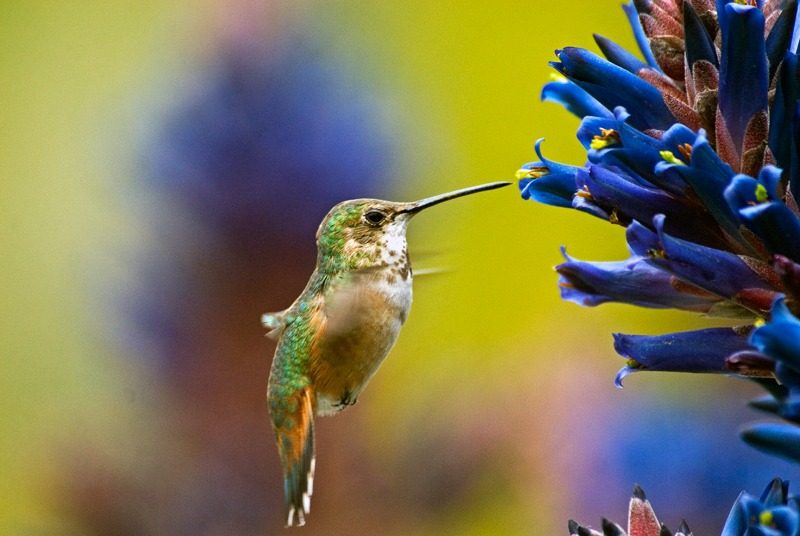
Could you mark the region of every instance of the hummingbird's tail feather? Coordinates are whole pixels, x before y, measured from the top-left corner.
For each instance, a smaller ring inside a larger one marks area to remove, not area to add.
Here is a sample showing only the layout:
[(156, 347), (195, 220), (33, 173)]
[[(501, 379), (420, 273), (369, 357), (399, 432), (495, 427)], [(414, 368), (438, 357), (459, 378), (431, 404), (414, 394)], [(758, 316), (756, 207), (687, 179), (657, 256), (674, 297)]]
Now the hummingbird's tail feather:
[(279, 415), (273, 412), (272, 419), (282, 464), (286, 505), (286, 526), (302, 526), (305, 522), (305, 517), (310, 511), (310, 500), (313, 490), (313, 482), (315, 466), (314, 423), (315, 395), (311, 386), (297, 391), (286, 399), (285, 411)]

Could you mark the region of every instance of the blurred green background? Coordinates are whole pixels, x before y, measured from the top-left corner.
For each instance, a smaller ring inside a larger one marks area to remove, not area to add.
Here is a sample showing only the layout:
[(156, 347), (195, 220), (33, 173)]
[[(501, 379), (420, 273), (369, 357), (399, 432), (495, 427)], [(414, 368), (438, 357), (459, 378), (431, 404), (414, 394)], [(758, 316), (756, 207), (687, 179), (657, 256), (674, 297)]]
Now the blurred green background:
[[(188, 2), (0, 2), (0, 182), (1, 317), (0, 322), (0, 530), (2, 534), (282, 534), (282, 486), (264, 398), (273, 343), (263, 337), (258, 314), (287, 307), (313, 269), (314, 229), (327, 208), (343, 198), (336, 188), (311, 204), (323, 172), (295, 184), (292, 174), (280, 175), (281, 193), (265, 193), (275, 217), (234, 248), (203, 214), (227, 202), (224, 183), (205, 206), (180, 194), (198, 190), (192, 183), (160, 188), (162, 154), (189, 143), (170, 141), (177, 125), (203, 113), (216, 94), (203, 88), (232, 56), (245, 74), (237, 83), (246, 88), (248, 60), (265, 57), (259, 71), (279, 88), (294, 42), (312, 43), (312, 57), (342, 78), (323, 110), (345, 110), (353, 98), (369, 103), (364, 117), (387, 153), (359, 172), (378, 179), (369, 194), (408, 201), (483, 182), (512, 179), (521, 164), (536, 159), (532, 144), (542, 136), (547, 158), (580, 165), (585, 156), (574, 135), (580, 121), (558, 106), (537, 100), (556, 48), (570, 45), (594, 49), (591, 32), (602, 34), (633, 50), (633, 40), (618, 2), (461, 1), (299, 2), (214, 1)], [(625, 259), (624, 230), (572, 212), (521, 201), (515, 187), (447, 203), (415, 219), (408, 234), (415, 269), (447, 267), (443, 273), (415, 278), (415, 301), (408, 323), (391, 355), (354, 409), (318, 423), (318, 471), (310, 523), (298, 532), (324, 534), (564, 534), (568, 516), (597, 527), (603, 514), (623, 524), (633, 483), (642, 485), (665, 523), (674, 528), (684, 516), (696, 533), (715, 533), (740, 489), (758, 493), (776, 471), (788, 479), (791, 467), (740, 446), (736, 428), (751, 418), (743, 403), (758, 392), (738, 379), (638, 374), (617, 391), (612, 380), (623, 360), (613, 352), (610, 332), (653, 334), (712, 325), (691, 315), (607, 305), (592, 311), (559, 300), (554, 271), (561, 243), (581, 260)], [(155, 303), (172, 325), (191, 324), (180, 337), (150, 334), (163, 324), (152, 320), (134, 328), (127, 305), (132, 297)], [(179, 288), (179, 307), (153, 285), (142, 259), (170, 260), (166, 288)], [(181, 170), (205, 158), (202, 148), (182, 151)], [(333, 121), (333, 152), (351, 137)], [(219, 169), (236, 166), (227, 144)], [(199, 129), (212, 130), (226, 119), (224, 111)], [(298, 96), (309, 86), (298, 83), (280, 95)], [(265, 250), (251, 257), (248, 239)]]

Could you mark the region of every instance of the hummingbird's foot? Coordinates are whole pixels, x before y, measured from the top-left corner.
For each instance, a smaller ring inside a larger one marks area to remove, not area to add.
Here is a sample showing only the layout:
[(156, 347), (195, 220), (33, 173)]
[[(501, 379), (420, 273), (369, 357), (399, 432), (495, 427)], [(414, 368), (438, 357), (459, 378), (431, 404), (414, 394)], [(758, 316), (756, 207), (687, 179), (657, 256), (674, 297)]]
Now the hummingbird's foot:
[(337, 404), (333, 404), (332, 406), (337, 412), (342, 410), (349, 406), (355, 405), (357, 401), (357, 397), (353, 397), (349, 390), (346, 390), (341, 398)]

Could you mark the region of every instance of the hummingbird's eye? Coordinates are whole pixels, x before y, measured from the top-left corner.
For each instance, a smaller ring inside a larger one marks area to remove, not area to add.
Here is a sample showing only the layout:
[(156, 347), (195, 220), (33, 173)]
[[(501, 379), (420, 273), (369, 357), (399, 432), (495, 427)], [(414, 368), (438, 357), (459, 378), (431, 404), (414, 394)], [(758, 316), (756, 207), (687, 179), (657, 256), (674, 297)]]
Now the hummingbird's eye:
[(386, 216), (382, 212), (375, 210), (367, 212), (364, 216), (366, 222), (372, 225), (379, 225), (384, 221)]

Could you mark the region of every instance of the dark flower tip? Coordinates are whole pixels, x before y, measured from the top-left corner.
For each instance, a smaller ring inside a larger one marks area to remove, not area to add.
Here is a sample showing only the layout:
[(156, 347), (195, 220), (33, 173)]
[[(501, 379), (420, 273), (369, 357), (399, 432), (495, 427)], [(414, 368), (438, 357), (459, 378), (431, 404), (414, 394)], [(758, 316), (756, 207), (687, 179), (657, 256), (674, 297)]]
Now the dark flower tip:
[(775, 361), (764, 354), (756, 351), (744, 350), (733, 354), (726, 359), (726, 364), (730, 371), (738, 375), (771, 377), (775, 370)]
[(626, 534), (624, 530), (617, 524), (613, 522), (606, 518), (602, 518), (601, 523), (602, 530), (603, 536), (625, 536)]

